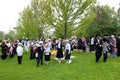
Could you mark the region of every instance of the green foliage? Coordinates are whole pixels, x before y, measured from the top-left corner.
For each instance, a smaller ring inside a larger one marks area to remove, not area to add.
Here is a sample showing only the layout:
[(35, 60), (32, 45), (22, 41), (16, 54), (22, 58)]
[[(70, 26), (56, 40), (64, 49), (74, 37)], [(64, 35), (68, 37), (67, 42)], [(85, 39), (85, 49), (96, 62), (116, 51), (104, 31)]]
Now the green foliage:
[[(77, 27), (78, 28), (79, 25), (81, 25), (81, 22), (84, 17), (86, 17), (87, 10), (88, 12), (89, 10), (92, 6), (94, 4), (95, 0), (55, 0), (53, 1), (52, 2), (53, 15), (54, 21), (52, 23), (55, 28), (56, 26), (56, 30), (55, 33), (57, 37), (67, 38), (72, 35), (74, 35), (74, 31)], [(63, 29), (58, 29), (61, 27)]]
[(94, 21), (89, 22), (91, 23), (86, 26), (82, 28), (83, 30), (82, 34), (86, 33), (86, 36), (90, 37), (91, 36), (95, 36), (97, 34), (105, 35), (106, 34), (111, 35), (112, 34), (116, 34), (120, 31), (118, 30), (120, 27), (118, 25), (117, 17), (117, 13), (115, 12), (113, 8), (111, 8), (107, 5), (103, 6), (98, 5), (93, 8), (93, 13), (97, 16), (92, 20)]
[(32, 39), (36, 38), (34, 39), (39, 38), (43, 35), (44, 28), (46, 27), (45, 21), (47, 17), (46, 16), (45, 10), (44, 8), (48, 9), (47, 10), (49, 9), (45, 7), (50, 7), (47, 5), (48, 6), (44, 6), (47, 4), (45, 4), (46, 2), (45, 1), (35, 0), (31, 0), (31, 4), (21, 12), (20, 16), (20, 20), (19, 18), (17, 28), (18, 35), (16, 36), (21, 37), (27, 37), (31, 39)]
[(38, 37), (43, 36), (44, 30), (47, 30), (44, 28), (51, 27), (51, 28), (54, 27), (55, 29), (55, 33), (56, 37), (67, 38), (75, 34), (76, 29), (90, 20), (90, 18), (89, 20), (90, 15), (88, 15), (87, 11), (89, 11), (91, 7), (92, 7), (96, 0), (31, 0), (31, 4), (27, 7), (21, 12), (20, 17), (18, 21), (17, 28), (17, 36), (18, 38), (22, 37), (35, 38), (40, 38)]
[[(117, 12), (118, 13), (117, 17), (118, 15), (118, 31), (120, 31), (120, 6)], [(119, 33), (120, 35), (120, 32)]]
[(5, 33), (2, 31), (0, 31), (0, 42), (4, 39)]
[(17, 64), (17, 56), (13, 58), (12, 59), (8, 58), (7, 59), (3, 61), (0, 58), (0, 80), (89, 80), (119, 80), (120, 78), (119, 73), (120, 75), (120, 68), (119, 70), (120, 63), (119, 65), (120, 58), (113, 58), (115, 59), (108, 57), (108, 58), (107, 62), (104, 63), (102, 59), (103, 58), (101, 58), (99, 63), (96, 63), (95, 60), (95, 54), (89, 53), (81, 53), (75, 52), (71, 55), (73, 55), (77, 58), (73, 58), (71, 64), (66, 64), (66, 62), (64, 59), (61, 64), (57, 64), (59, 63), (57, 61), (53, 59), (54, 58), (53, 56), (48, 66), (44, 64), (45, 65), (41, 65), (38, 67), (36, 67), (36, 63), (35, 60), (29, 60), (29, 54), (24, 53), (23, 60), (22, 64), (20, 65)]
[(12, 39), (16, 38), (16, 36), (15, 32), (11, 30), (11, 31), (8, 32), (10, 33), (5, 34), (4, 39), (7, 40), (7, 39), (14, 40)]

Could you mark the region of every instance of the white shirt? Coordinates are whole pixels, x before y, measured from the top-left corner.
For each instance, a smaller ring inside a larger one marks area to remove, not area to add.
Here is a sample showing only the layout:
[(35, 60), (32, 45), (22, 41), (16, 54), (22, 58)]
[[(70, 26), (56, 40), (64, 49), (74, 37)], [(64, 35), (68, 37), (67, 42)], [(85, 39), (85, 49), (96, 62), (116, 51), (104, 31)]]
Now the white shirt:
[(50, 42), (52, 41), (48, 42), (49, 47), (52, 48), (52, 42)]
[(67, 51), (69, 51), (68, 54), (70, 54), (71, 50), (71, 45), (68, 43), (66, 43), (65, 47), (65, 51), (69, 50)]
[(23, 51), (23, 47), (19, 46), (18, 46), (16, 50), (17, 51), (17, 55), (20, 56), (22, 56)]
[(91, 45), (95, 44), (94, 43), (94, 38), (91, 38)]
[(45, 48), (44, 53), (45, 51), (45, 55), (49, 55), (50, 53), (50, 47), (46, 47), (48, 48)]
[(61, 43), (59, 42), (58, 47), (60, 50), (61, 46)]

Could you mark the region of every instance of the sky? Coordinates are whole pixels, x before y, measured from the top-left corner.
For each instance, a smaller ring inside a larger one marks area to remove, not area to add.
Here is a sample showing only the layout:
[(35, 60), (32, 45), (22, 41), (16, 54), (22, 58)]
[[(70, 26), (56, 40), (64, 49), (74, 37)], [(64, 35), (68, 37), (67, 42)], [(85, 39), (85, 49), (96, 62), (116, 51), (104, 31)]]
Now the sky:
[(24, 10), (24, 6), (25, 8), (30, 2), (30, 0), (0, 0), (0, 31), (3, 31), (7, 33), (8, 32), (11, 30), (13, 30), (14, 27), (16, 27), (16, 24), (19, 17), (19, 13), (23, 10)]
[[(24, 10), (25, 7), (29, 4), (30, 4), (30, 0), (0, 0), (0, 31), (5, 31), (3, 32), (8, 33), (11, 29), (12, 31), (15, 26), (16, 28), (16, 24), (19, 17), (19, 13), (23, 10)], [(120, 0), (96, 0), (98, 1), (100, 5), (106, 5), (107, 4), (111, 7), (115, 7), (115, 11), (118, 11), (116, 10), (120, 7), (119, 2), (120, 4)]]

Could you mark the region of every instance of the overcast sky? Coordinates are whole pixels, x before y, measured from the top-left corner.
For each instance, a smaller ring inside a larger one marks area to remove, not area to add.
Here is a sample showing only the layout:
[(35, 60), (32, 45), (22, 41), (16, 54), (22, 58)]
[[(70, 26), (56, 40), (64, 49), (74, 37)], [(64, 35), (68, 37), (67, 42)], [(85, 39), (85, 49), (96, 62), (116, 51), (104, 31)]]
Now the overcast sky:
[[(18, 19), (19, 15), (19, 14), (24, 8), (25, 7), (30, 3), (30, 0), (0, 0), (0, 31), (9, 32), (9, 30), (12, 30), (15, 26), (16, 28), (16, 23)], [(107, 4), (112, 7), (115, 7), (116, 12), (119, 6), (120, 0), (98, 0), (100, 5), (104, 5)]]

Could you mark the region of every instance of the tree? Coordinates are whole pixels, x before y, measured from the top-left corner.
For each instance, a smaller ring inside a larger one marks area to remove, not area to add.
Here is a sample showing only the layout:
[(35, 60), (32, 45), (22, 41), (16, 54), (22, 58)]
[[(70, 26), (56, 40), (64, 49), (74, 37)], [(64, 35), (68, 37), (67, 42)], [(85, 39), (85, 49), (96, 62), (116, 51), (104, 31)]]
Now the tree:
[[(19, 20), (18, 19), (17, 30), (18, 34), (16, 35), (19, 37), (23, 37), (21, 36), (27, 37), (33, 39), (39, 38), (38, 39), (43, 35), (44, 28), (46, 27), (45, 22), (45, 18), (44, 18), (46, 14), (44, 12), (46, 11), (44, 10), (46, 3), (45, 5), (45, 1), (41, 0), (32, 0), (30, 5), (29, 5), (21, 12)], [(50, 7), (46, 8), (47, 9)]]
[(0, 41), (1, 43), (4, 38), (5, 34), (3, 31), (2, 31), (0, 31)]
[(102, 6), (98, 5), (94, 7), (93, 10), (94, 14), (96, 14), (96, 16), (91, 23), (83, 28), (80, 29), (83, 29), (83, 33), (86, 32), (86, 35), (90, 37), (91, 36), (95, 36), (97, 34), (105, 35), (106, 34), (110, 35), (113, 34), (117, 34), (118, 32), (118, 27), (117, 14), (114, 10), (114, 8), (110, 8), (108, 5)]
[[(118, 11), (118, 28), (119, 26), (118, 30), (120, 31), (120, 6), (118, 10), (117, 13)], [(120, 5), (120, 3), (118, 4)], [(120, 32), (118, 33), (120, 34)]]
[[(81, 25), (85, 24), (86, 21), (90, 20), (89, 17), (93, 15), (88, 15), (87, 11), (89, 11), (91, 7), (92, 7), (96, 0), (32, 0), (30, 5), (26, 8), (23, 11), (20, 16), (20, 19), (18, 21), (18, 26), (17, 31), (19, 35), (24, 32), (24, 35), (25, 37), (36, 38), (33, 36), (37, 35), (38, 37), (42, 36), (42, 34), (44, 31), (46, 27), (54, 27), (55, 29), (55, 34), (57, 37), (66, 38), (67, 38), (74, 34), (75, 30), (77, 30), (78, 27), (81, 27)], [(28, 29), (29, 27), (29, 31)], [(85, 20), (86, 19), (88, 20)]]
[(51, 23), (52, 23), (52, 24), (55, 28), (55, 34), (59, 37), (61, 37), (66, 38), (71, 36), (72, 35), (72, 31), (75, 31), (73, 30), (79, 27), (80, 24), (81, 26), (81, 22), (84, 17), (86, 17), (85, 15), (92, 5), (94, 4), (95, 0), (52, 0), (51, 3), (52, 3), (51, 6), (53, 13), (52, 11), (53, 15), (53, 19)]

